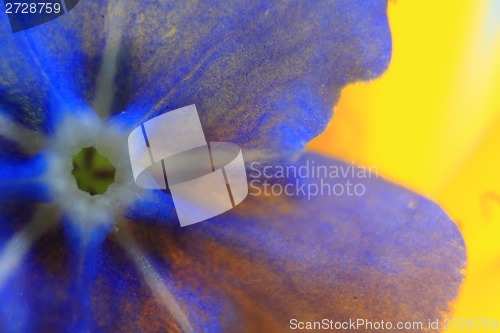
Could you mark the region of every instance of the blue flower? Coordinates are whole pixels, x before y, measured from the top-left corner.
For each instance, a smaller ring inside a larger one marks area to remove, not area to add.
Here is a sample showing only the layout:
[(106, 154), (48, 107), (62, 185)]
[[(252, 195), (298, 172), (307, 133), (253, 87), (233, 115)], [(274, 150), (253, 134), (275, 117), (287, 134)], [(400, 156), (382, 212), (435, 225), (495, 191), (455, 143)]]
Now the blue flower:
[[(314, 164), (339, 168), (351, 165), (307, 152), (293, 162), (308, 141), (321, 132), (328, 123), (342, 87), (351, 82), (374, 79), (386, 69), (392, 52), (385, 1), (340, 0), (336, 1), (199, 1), (83, 2), (62, 17), (32, 29), (13, 34), (4, 15), (0, 21), (0, 332), (289, 332), (291, 319), (303, 322), (323, 320), (420, 321), (443, 318), (458, 291), (465, 259), (463, 239), (452, 221), (434, 203), (384, 180), (371, 178), (359, 180), (366, 190), (362, 195), (310, 196), (264, 195), (249, 196), (239, 207), (208, 221), (184, 228), (179, 228), (171, 196), (166, 192), (140, 190), (133, 181), (126, 146), (128, 133), (146, 119), (186, 105), (197, 104), (208, 141), (230, 141), (242, 146), (246, 160), (271, 165), (290, 164), (297, 167)], [(93, 195), (80, 189), (72, 171), (74, 156), (91, 145), (116, 169), (113, 182), (103, 194)], [(323, 178), (291, 176), (281, 180), (303, 186), (323, 186)], [(336, 179), (325, 180), (332, 186)]]

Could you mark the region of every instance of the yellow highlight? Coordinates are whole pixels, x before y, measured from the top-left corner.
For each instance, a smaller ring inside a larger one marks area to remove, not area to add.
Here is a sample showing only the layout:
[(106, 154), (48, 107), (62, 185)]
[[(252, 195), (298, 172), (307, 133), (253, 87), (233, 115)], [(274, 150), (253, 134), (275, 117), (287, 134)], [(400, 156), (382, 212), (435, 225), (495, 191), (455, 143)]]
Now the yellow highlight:
[(454, 308), (454, 318), (500, 318), (500, 0), (437, 1), (433, 0), (402, 0), (389, 2), (389, 15), (393, 39), (393, 59), (387, 72), (380, 78), (370, 83), (357, 83), (345, 88), (331, 124), (323, 134), (310, 143), (309, 148), (367, 165), (377, 165), (382, 175), (425, 195), (440, 203), (461, 228), (466, 242), (469, 260), (466, 280)]

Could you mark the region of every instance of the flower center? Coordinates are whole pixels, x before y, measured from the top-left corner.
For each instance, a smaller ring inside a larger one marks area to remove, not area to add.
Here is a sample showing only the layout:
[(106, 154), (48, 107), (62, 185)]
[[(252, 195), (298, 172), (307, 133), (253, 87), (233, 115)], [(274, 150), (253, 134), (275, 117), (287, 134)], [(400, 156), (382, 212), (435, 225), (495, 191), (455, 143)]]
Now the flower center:
[(87, 147), (80, 150), (77, 154), (73, 156), (73, 168), (72, 173), (77, 183), (79, 189), (93, 195), (102, 194), (106, 192), (108, 188), (115, 180), (115, 176), (116, 170), (106, 157), (102, 155), (93, 147)]

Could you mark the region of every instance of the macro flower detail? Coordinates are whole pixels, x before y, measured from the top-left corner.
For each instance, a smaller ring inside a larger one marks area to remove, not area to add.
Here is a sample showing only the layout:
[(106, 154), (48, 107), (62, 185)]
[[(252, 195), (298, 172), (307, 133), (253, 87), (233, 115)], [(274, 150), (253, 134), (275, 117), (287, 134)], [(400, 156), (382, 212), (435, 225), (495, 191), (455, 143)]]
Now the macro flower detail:
[[(242, 148), (246, 162), (306, 164), (307, 160), (328, 166), (343, 166), (343, 162), (310, 153), (301, 154), (306, 143), (321, 132), (329, 122), (341, 89), (350, 82), (373, 79), (383, 73), (391, 57), (391, 42), (386, 13), (386, 1), (146, 1), (128, 3), (123, 1), (83, 2), (59, 18), (29, 30), (12, 34), (7, 16), (0, 18), (0, 315), (0, 332), (288, 332), (290, 320), (357, 319), (395, 321), (443, 318), (459, 289), (465, 260), (464, 245), (458, 229), (440, 208), (426, 199), (381, 179), (362, 180), (367, 192), (362, 197), (342, 196), (249, 196), (236, 208), (202, 223), (184, 228), (179, 227), (171, 195), (165, 191), (144, 190), (135, 184), (127, 148), (128, 134), (143, 122), (157, 115), (195, 103), (208, 141), (237, 143)], [(97, 160), (78, 160), (89, 148), (98, 158), (103, 157), (107, 183), (101, 187), (99, 173), (91, 172), (83, 177), (74, 167), (82, 163), (92, 168)], [(300, 179), (305, 184), (316, 184), (317, 179)]]

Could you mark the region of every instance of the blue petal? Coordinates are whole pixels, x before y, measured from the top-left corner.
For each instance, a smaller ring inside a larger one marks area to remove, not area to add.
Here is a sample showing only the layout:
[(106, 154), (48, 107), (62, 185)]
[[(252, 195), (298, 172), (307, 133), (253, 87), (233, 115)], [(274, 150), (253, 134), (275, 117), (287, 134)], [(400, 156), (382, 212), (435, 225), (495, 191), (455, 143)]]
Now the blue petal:
[[(331, 186), (348, 181), (364, 185), (366, 192), (361, 196), (289, 196), (250, 196), (234, 210), (209, 221), (184, 228), (170, 225), (132, 224), (124, 226), (105, 242), (99, 255), (94, 257), (95, 277), (88, 285), (88, 296), (91, 301), (90, 319), (80, 323), (79, 329), (94, 331), (118, 331), (125, 327), (133, 331), (175, 330), (179, 328), (179, 318), (173, 315), (163, 306), (159, 292), (150, 286), (159, 283), (172, 294), (195, 332), (288, 332), (289, 319), (316, 320), (327, 318), (337, 321), (360, 318), (397, 322), (406, 320), (427, 322), (428, 318), (443, 318), (457, 295), (466, 258), (463, 240), (456, 226), (440, 208), (425, 198), (381, 179), (355, 179), (347, 174), (347, 178), (321, 179), (317, 177), (281, 180), (286, 183), (308, 186), (326, 184)], [(23, 309), (30, 309), (31, 325), (37, 329), (56, 330), (69, 327), (84, 314), (74, 311), (76, 305), (82, 302), (81, 296), (71, 294), (70, 280), (75, 278), (72, 271), (52, 267), (71, 266), (68, 252), (57, 252), (66, 245), (60, 239), (55, 244), (38, 244), (36, 263), (48, 264), (43, 256), (52, 258), (45, 273), (38, 267), (29, 268), (18, 274), (8, 290), (3, 290), (0, 296), (9, 306), (9, 328), (22, 324)], [(345, 168), (351, 165), (313, 154), (305, 154), (295, 167), (310, 165)], [(40, 293), (40, 285), (55, 299), (44, 298)], [(132, 242), (123, 241), (123, 235), (132, 238)]]
[(174, 206), (173, 200), (170, 194), (162, 191), (149, 191), (149, 193), (145, 193), (144, 197), (131, 203), (124, 214), (126, 218), (136, 221), (147, 221), (165, 224), (178, 225), (177, 217)]
[[(140, 268), (132, 263), (125, 249), (108, 240), (103, 245), (99, 242), (88, 242), (85, 250), (80, 249), (76, 252), (66, 250), (74, 246), (61, 229), (53, 229), (34, 244), (32, 253), (24, 259), (21, 267), (14, 272), (7, 282), (0, 287), (0, 328), (2, 332), (106, 332), (131, 331), (156, 332), (176, 327), (177, 318), (171, 316), (161, 303), (141, 275)], [(189, 326), (197, 328), (196, 332), (220, 332), (221, 328), (217, 318), (222, 315), (229, 316), (236, 310), (224, 306), (224, 301), (214, 291), (210, 292), (198, 285), (198, 290), (193, 291), (194, 284), (186, 281), (181, 284), (174, 280), (166, 282), (177, 298), (182, 299), (185, 310), (191, 313)], [(169, 265), (162, 261), (156, 262), (155, 267), (162, 266), (165, 272), (169, 272)], [(196, 317), (196, 311), (204, 312), (205, 317)], [(207, 317), (206, 312), (217, 317)]]
[(7, 202), (20, 201), (28, 202), (31, 201), (46, 201), (50, 198), (50, 194), (48, 184), (43, 180), (43, 176), (47, 170), (48, 166), (46, 156), (40, 155), (28, 158), (7, 158), (0, 159), (0, 202), (7, 201)]
[(82, 107), (82, 103), (93, 106), (102, 115), (107, 113), (107, 103), (111, 113), (140, 113), (143, 120), (159, 113), (194, 103), (199, 107), (208, 138), (212, 141), (232, 141), (249, 150), (266, 151), (282, 155), (302, 149), (305, 143), (322, 131), (330, 119), (341, 88), (351, 82), (375, 78), (386, 69), (391, 55), (391, 38), (387, 20), (385, 0), (370, 1), (352, 0), (292, 2), (271, 1), (190, 2), (150, 1), (114, 4), (82, 2), (67, 14), (43, 25), (15, 34), (10, 33), (6, 16), (2, 20), (0, 35), (2, 39), (0, 68), (5, 76), (0, 85), (3, 103), (10, 109), (20, 109), (16, 116), (31, 127), (51, 130), (65, 112), (71, 112)]
[(63, 234), (57, 230), (51, 230), (35, 243), (30, 254), (24, 258), (21, 267), (11, 272), (11, 276), (2, 285), (0, 289), (0, 299), (2, 311), (0, 313), (0, 325), (2, 332), (30, 332), (65, 331), (61, 329), (61, 315), (65, 315), (64, 326), (69, 328), (75, 319), (72, 314), (78, 315), (76, 311), (80, 303), (73, 296), (71, 292), (71, 280), (72, 276), (70, 260), (70, 254), (67, 250), (68, 245)]
[(0, 18), (0, 69), (2, 76), (0, 83), (0, 108), (10, 116), (29, 128), (52, 133), (65, 114), (72, 112), (76, 113), (79, 109), (84, 107), (85, 95), (93, 68), (89, 63), (89, 58), (93, 57), (83, 49), (84, 42), (83, 35), (76, 30), (60, 29), (55, 21), (46, 24), (32, 29), (14, 34), (10, 30), (6, 14)]
[[(224, 331), (259, 331), (286, 332), (290, 318), (319, 321), (325, 318), (341, 321), (359, 318), (397, 322), (408, 320), (427, 322), (428, 318), (443, 318), (450, 310), (450, 304), (458, 294), (466, 258), (463, 240), (456, 226), (438, 206), (424, 198), (380, 179), (356, 179), (349, 176), (344, 179), (325, 179), (330, 186), (348, 181), (365, 186), (366, 192), (363, 196), (313, 196), (309, 199), (305, 196), (248, 197), (242, 205), (226, 215), (180, 230), (141, 225), (134, 228), (133, 233), (146, 248), (149, 256), (161, 258), (169, 267), (169, 279), (174, 278), (179, 285), (206, 290), (213, 290), (236, 310), (238, 317), (218, 317)], [(298, 162), (297, 167), (309, 164), (349, 168), (350, 165), (313, 154), (307, 154)], [(285, 183), (322, 186), (321, 179), (288, 179)], [(207, 316), (216, 315), (207, 310)]]
[[(311, 1), (301, 2), (259, 1), (255, 2), (239, 1), (224, 2), (212, 1), (194, 3), (145, 1), (140, 15), (131, 15), (124, 34), (120, 52), (121, 57), (116, 82), (118, 86), (115, 107), (117, 111), (125, 109), (125, 113), (146, 113), (143, 119), (193, 103), (197, 105), (208, 139), (212, 141), (229, 141), (237, 143), (250, 151), (264, 151), (285, 156), (303, 148), (304, 144), (321, 132), (329, 122), (341, 88), (351, 82), (375, 78), (386, 69), (391, 55), (391, 41), (386, 12), (386, 1), (342, 1)], [(139, 12), (131, 5), (130, 12)]]

